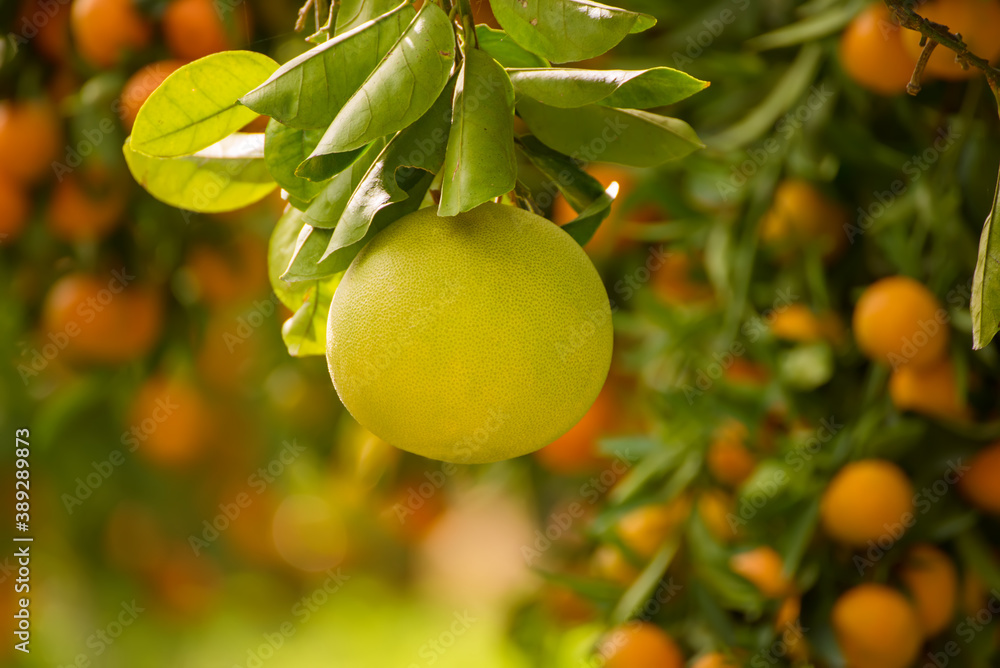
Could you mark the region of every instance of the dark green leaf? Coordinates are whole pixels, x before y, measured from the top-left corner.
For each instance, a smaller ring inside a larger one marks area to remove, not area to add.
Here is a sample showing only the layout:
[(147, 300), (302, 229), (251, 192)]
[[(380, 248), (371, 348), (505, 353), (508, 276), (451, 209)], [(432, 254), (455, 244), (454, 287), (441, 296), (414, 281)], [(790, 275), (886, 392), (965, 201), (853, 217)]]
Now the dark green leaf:
[(513, 138), (514, 126), (514, 91), (506, 72), (491, 56), (478, 49), (469, 49), (461, 67), (454, 92), (453, 113), (445, 160), (439, 216), (454, 216), (509, 192), (515, 188), (517, 170)]
[(280, 67), (263, 83), (242, 97), (241, 102), (251, 109), (276, 119), (286, 126), (302, 129), (327, 128), (345, 104), (371, 74), (416, 14), (411, 6), (404, 3), (390, 13), (317, 46)]
[(335, 33), (339, 35), (351, 30), (367, 22), (375, 19), (389, 12), (398, 5), (397, 0), (341, 0), (336, 20)]
[(323, 130), (305, 130), (290, 128), (271, 118), (267, 126), (265, 144), (265, 163), (275, 181), (300, 203), (312, 201), (325, 187), (325, 182), (314, 182), (296, 175), (294, 170), (312, 151), (322, 136)]
[[(545, 177), (550, 185), (556, 188), (562, 193), (566, 200), (580, 215), (574, 220), (563, 226), (564, 231), (570, 234), (581, 246), (586, 244), (609, 214), (614, 199), (597, 180), (588, 174), (571, 158), (549, 148), (533, 136), (527, 135), (519, 139), (519, 148), (528, 159)], [(551, 195), (551, 189), (547, 194)]]
[(1000, 228), (993, 228), (994, 222), (1000, 220), (1000, 181), (999, 179), (994, 197), (993, 208), (984, 225), (980, 240), (977, 263), (974, 275), (972, 290), (971, 311), (973, 323), (973, 348), (978, 350), (988, 345), (1000, 328)]
[(523, 48), (504, 32), (500, 30), (495, 30), (485, 25), (477, 25), (476, 30), (479, 48), (487, 52), (498, 62), (506, 68), (543, 68), (549, 65), (545, 59)]
[(617, 109), (593, 105), (571, 110), (555, 108), (527, 98), (520, 98), (517, 103), (518, 112), (536, 137), (553, 149), (587, 162), (595, 161), (616, 163), (641, 167), (652, 167), (686, 156), (703, 146), (693, 129), (683, 121), (638, 110)]
[(307, 209), (304, 219), (306, 223), (315, 227), (332, 229), (337, 225), (351, 197), (377, 158), (385, 147), (386, 142), (378, 140), (365, 150), (364, 154), (347, 169), (340, 173), (328, 182), (325, 187)]
[(380, 137), (387, 136), (405, 128), (424, 115), (434, 103), (448, 82), (455, 57), (455, 39), (453, 26), (447, 15), (435, 4), (427, 3), (371, 75), (339, 112), (311, 157), (310, 161), (323, 156), (355, 150)]
[(550, 106), (562, 108), (573, 108), (596, 104), (611, 107), (645, 109), (669, 105), (684, 99), (704, 89), (709, 84), (680, 71), (664, 67), (645, 70), (586, 70), (563, 68), (513, 69), (508, 73), (518, 95), (525, 95)]
[(138, 113), (132, 131), (132, 150), (154, 157), (173, 157), (192, 154), (221, 140), (256, 118), (257, 113), (239, 104), (240, 97), (266, 80), (277, 68), (277, 63), (262, 54), (245, 51), (226, 51), (207, 56), (184, 66), (171, 74), (150, 95)]
[(490, 0), (496, 18), (505, 31), (525, 48), (554, 62), (561, 63), (584, 60), (601, 55), (615, 46), (629, 34), (644, 31), (654, 26), (657, 22), (653, 17), (585, 0)]
[(236, 133), (209, 147), (192, 155), (169, 158), (155, 158), (132, 150), (128, 138), (122, 148), (133, 178), (156, 198), (172, 206), (198, 212), (220, 212), (238, 209), (260, 200), (273, 190), (277, 185), (268, 171), (263, 157), (264, 139), (262, 134)]

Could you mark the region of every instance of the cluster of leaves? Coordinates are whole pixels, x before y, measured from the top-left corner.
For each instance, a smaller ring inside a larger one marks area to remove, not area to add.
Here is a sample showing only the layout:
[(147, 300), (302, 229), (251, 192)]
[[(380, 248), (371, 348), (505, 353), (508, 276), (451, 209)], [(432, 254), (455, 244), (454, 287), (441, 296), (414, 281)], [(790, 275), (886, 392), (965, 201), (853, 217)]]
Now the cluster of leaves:
[[(199, 211), (220, 211), (248, 205), (280, 185), (290, 206), (274, 231), (269, 257), (276, 294), (295, 314), (283, 328), (292, 355), (322, 354), (325, 349), (325, 315), (340, 276), (367, 241), (387, 225), (422, 206), (437, 204), (439, 215), (455, 215), (497, 198), (542, 213), (557, 189), (580, 214), (564, 228), (582, 245), (607, 215), (613, 197), (582, 168), (593, 160), (648, 167), (685, 156), (703, 145), (684, 121), (646, 111), (679, 102), (708, 85), (678, 70), (662, 67), (643, 70), (591, 70), (551, 66), (600, 56), (631, 33), (644, 31), (656, 23), (649, 15), (577, 0), (493, 0), (492, 7), (505, 31), (474, 24), (467, 0), (448, 7), (427, 1), (418, 11), (410, 2), (374, 1), (333, 3), (330, 22), (312, 39), (321, 43), (281, 66), (262, 54), (238, 51), (215, 54), (189, 64), (170, 76), (142, 107), (124, 150), (134, 177), (156, 197), (174, 206)], [(260, 113), (271, 118), (263, 135), (237, 132)]]

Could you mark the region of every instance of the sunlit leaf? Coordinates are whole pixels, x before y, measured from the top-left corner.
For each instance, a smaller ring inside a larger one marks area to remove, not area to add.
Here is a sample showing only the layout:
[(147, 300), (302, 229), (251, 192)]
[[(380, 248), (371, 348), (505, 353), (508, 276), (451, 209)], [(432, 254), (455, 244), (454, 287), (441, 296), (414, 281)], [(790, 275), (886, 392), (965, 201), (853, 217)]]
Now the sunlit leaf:
[(645, 109), (673, 104), (703, 90), (708, 84), (680, 71), (664, 67), (645, 70), (587, 70), (562, 68), (513, 69), (508, 73), (518, 95), (525, 95), (550, 106), (562, 108), (573, 108), (596, 104), (611, 107)]
[(486, 52), (502, 65), (508, 68), (543, 68), (549, 65), (545, 59), (525, 49), (521, 46), (502, 30), (496, 30), (484, 25), (477, 25), (476, 30), (478, 42), (478, 47)]
[(1000, 180), (998, 180), (992, 209), (984, 225), (980, 240), (977, 263), (973, 279), (971, 309), (973, 324), (973, 349), (980, 349), (988, 345), (1000, 328), (1000, 228), (994, 228), (994, 222), (1000, 220)]

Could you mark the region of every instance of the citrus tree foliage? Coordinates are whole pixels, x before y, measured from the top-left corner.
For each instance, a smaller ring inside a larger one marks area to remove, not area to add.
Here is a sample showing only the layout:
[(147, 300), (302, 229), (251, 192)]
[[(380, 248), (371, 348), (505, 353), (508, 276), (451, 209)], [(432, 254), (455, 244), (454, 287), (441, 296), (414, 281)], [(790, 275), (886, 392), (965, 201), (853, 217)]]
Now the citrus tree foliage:
[[(638, 71), (582, 69), (557, 65), (600, 56), (629, 35), (654, 26), (653, 17), (584, 0), (490, 0), (503, 31), (473, 24), (468, 0), (427, 2), (418, 10), (409, 2), (343, 0), (333, 3), (330, 23), (310, 39), (320, 43), (282, 66), (261, 54), (241, 51), (222, 52), (188, 64), (170, 76), (142, 107), (124, 151), (133, 176), (154, 196), (174, 206), (195, 211), (213, 212), (241, 208), (282, 187), (289, 205), (272, 236), (269, 261), (274, 292), (294, 314), (284, 325), (284, 338), (292, 355), (322, 354), (325, 349), (325, 317), (339, 278), (371, 237), (401, 217), (423, 206), (437, 205), (439, 215), (455, 215), (496, 199), (541, 213), (557, 189), (579, 214), (563, 228), (580, 244), (587, 242), (607, 215), (613, 196), (583, 170), (592, 160), (647, 167), (683, 157), (703, 146), (686, 122), (652, 111), (688, 98), (708, 84), (667, 66)], [(265, 133), (252, 135), (237, 131), (260, 114), (270, 117)]]

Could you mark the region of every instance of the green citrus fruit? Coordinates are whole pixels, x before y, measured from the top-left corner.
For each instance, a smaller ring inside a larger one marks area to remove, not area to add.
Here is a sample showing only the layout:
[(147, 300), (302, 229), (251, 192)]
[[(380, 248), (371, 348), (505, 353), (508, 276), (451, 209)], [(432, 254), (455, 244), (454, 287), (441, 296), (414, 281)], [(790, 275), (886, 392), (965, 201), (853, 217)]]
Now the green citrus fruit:
[(327, 357), (334, 384), (345, 406), (362, 425), (392, 445), (429, 458), (471, 464), (497, 461), (533, 452), (562, 435), (583, 416), (603, 386), (609, 369), (612, 347), (611, 313), (607, 294), (591, 261), (570, 236), (546, 219), (516, 208), (490, 203), (454, 217), (438, 217), (432, 207), (407, 215), (375, 236), (353, 261), (336, 290), (329, 315)]

